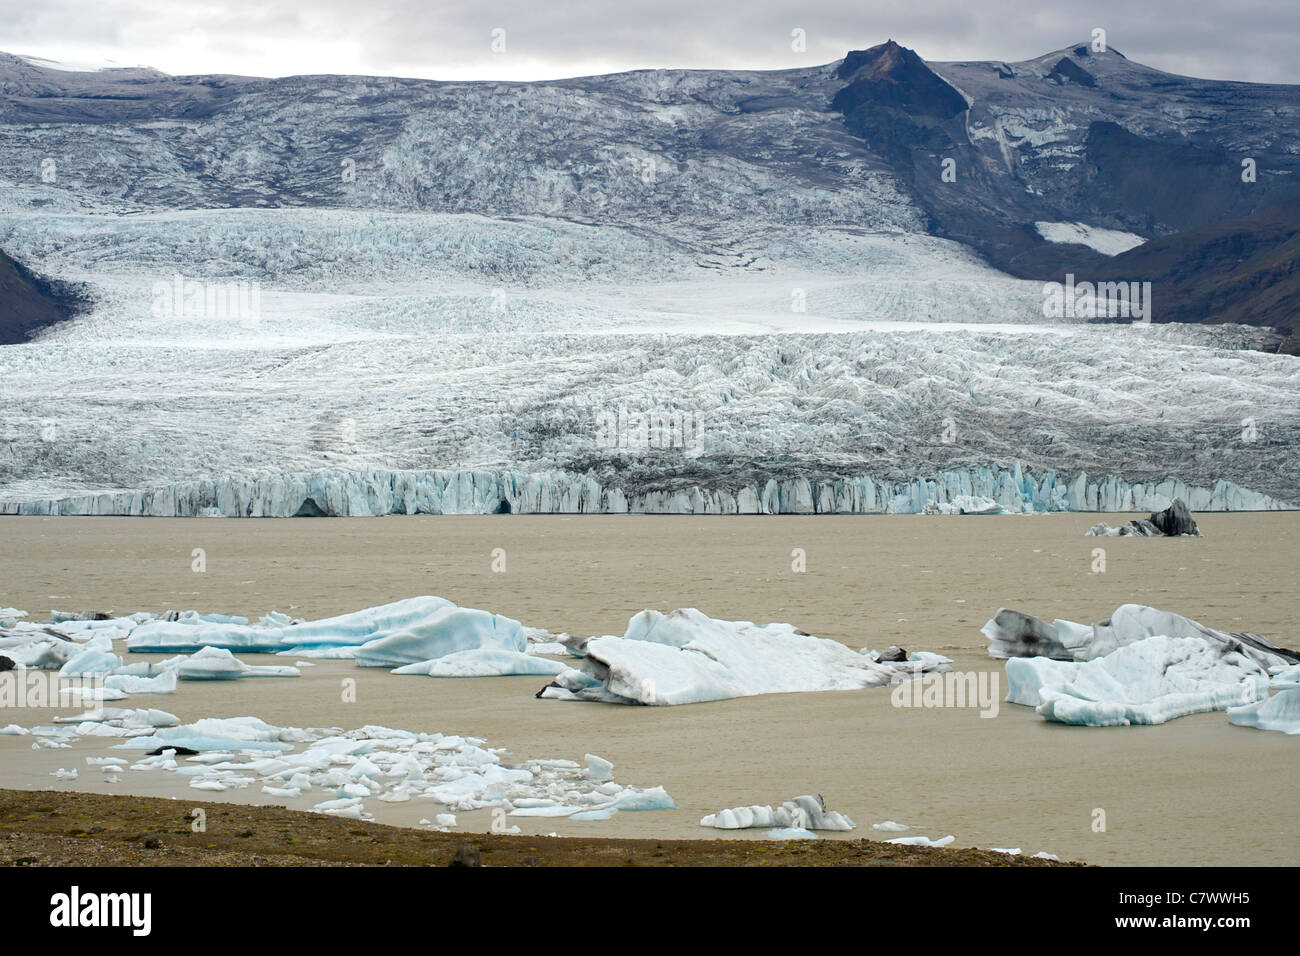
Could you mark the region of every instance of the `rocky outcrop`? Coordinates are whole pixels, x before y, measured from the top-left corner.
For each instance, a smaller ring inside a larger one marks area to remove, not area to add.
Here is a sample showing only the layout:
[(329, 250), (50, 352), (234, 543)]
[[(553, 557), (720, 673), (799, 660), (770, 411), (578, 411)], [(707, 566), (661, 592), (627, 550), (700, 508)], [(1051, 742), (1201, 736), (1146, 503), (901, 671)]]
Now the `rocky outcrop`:
[(1151, 514), (1149, 518), (1132, 520), (1125, 525), (1116, 528), (1100, 523), (1089, 530), (1086, 534), (1090, 536), (1128, 536), (1151, 537), (1202, 536), (1186, 504), (1180, 498), (1176, 498), (1166, 509)]

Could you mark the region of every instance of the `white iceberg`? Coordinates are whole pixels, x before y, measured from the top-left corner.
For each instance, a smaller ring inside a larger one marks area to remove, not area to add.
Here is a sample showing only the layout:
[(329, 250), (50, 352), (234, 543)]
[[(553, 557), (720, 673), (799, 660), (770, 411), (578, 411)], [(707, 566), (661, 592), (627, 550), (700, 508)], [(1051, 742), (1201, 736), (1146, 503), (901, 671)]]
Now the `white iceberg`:
[(1228, 710), (1228, 719), (1233, 724), (1257, 729), (1281, 732), (1290, 735), (1300, 734), (1300, 664), (1275, 669), (1269, 686), (1281, 692), (1257, 702)]
[(1297, 663), (1293, 652), (1280, 647), (1264, 636), (1252, 633), (1220, 631), (1178, 614), (1138, 604), (1123, 604), (1109, 618), (1091, 625), (1058, 619), (1051, 623), (1009, 608), (1002, 608), (980, 629), (989, 641), (988, 653), (996, 659), (1040, 656), (1060, 660), (1087, 661), (1107, 654), (1120, 647), (1155, 636), (1178, 637), (1195, 637), (1246, 655), (1265, 668), (1284, 667)]
[(392, 668), (431, 661), (459, 651), (480, 650), (508, 651), (526, 658), (527, 643), (522, 625), (518, 621), (486, 611), (450, 605), (437, 610), (413, 626), (363, 644), (355, 659), (360, 666)]
[(1155, 636), (1120, 647), (1102, 657), (1087, 661), (1059, 661), (1044, 657), (1008, 659), (1006, 666), (1009, 702), (1035, 707), (1044, 718), (1062, 723), (1086, 726), (1127, 726), (1133, 724), (1158, 724), (1189, 714), (1225, 709), (1255, 702), (1267, 694), (1268, 674), (1258, 663), (1237, 650), (1196, 637)]
[(700, 822), (701, 826), (723, 829), (775, 828), (784, 829), (836, 831), (846, 831), (854, 829), (854, 824), (845, 814), (827, 810), (822, 796), (810, 794), (795, 797), (778, 807), (763, 805), (729, 808), (704, 816)]
[(511, 651), (487, 650), (467, 650), (452, 653), (442, 658), (397, 669), (392, 673), (423, 673), (433, 677), (555, 676), (567, 669), (567, 665), (560, 662)]
[(883, 842), (893, 844), (932, 847), (944, 847), (954, 842), (955, 836), (950, 834), (936, 840), (933, 840), (925, 836), (914, 836), (894, 838)]
[(231, 680), (250, 677), (298, 677), (301, 673), (298, 668), (287, 666), (256, 666), (248, 665), (238, 659), (227, 649), (209, 646), (196, 652), (175, 666), (175, 674), (183, 680)]
[(893, 662), (877, 661), (833, 640), (818, 638), (781, 623), (762, 625), (713, 619), (692, 607), (665, 614), (650, 609), (632, 617), (623, 637), (604, 636), (589, 640), (579, 667), (567, 670), (537, 696), (550, 699), (585, 700), (665, 706), (783, 692), (862, 689), (882, 686), (923, 673), (948, 669), (945, 658)]

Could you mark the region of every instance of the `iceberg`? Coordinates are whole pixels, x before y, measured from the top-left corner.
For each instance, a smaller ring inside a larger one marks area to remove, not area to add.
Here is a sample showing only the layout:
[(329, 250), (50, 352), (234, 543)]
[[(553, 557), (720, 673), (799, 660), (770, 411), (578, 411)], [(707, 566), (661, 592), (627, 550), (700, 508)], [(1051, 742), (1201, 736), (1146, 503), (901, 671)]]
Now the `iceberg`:
[(1045, 657), (1008, 659), (1006, 666), (1009, 702), (1035, 707), (1046, 720), (1084, 726), (1119, 726), (1160, 724), (1181, 716), (1245, 705), (1260, 700), (1266, 693), (1268, 674), (1258, 663), (1239, 651), (1195, 637), (1154, 636), (1122, 646), (1101, 657), (1082, 662), (1053, 660)]
[(194, 650), (198, 650), (209, 647), (249, 653), (278, 651), (283, 648), (283, 635), (280, 628), (265, 628), (229, 623), (166, 621), (157, 621), (135, 627), (126, 641), (130, 651), (143, 653)]
[(955, 836), (951, 835), (947, 835), (943, 837), (935, 840), (925, 836), (914, 836), (902, 837), (890, 839), (884, 842), (892, 844), (933, 847), (944, 847), (954, 842)]
[(774, 828), (807, 831), (848, 831), (854, 829), (854, 823), (844, 814), (828, 810), (821, 795), (809, 794), (795, 797), (778, 807), (759, 805), (726, 809), (704, 816), (700, 822), (701, 826), (722, 829)]
[(527, 642), (523, 627), (518, 621), (482, 610), (463, 608), (447, 604), (396, 632), (364, 643), (356, 657), (357, 665), (368, 667), (398, 667), (430, 661), (458, 651), (479, 650), (507, 651), (526, 657)]
[(153, 677), (128, 674), (112, 674), (104, 679), (105, 688), (129, 694), (171, 694), (177, 690), (178, 674), (173, 668)]
[(1228, 720), (1235, 725), (1269, 731), (1275, 731), (1290, 735), (1300, 734), (1300, 689), (1289, 689), (1254, 703), (1228, 709)]
[(1270, 687), (1281, 691), (1268, 698), (1228, 710), (1228, 719), (1233, 724), (1257, 729), (1281, 732), (1290, 735), (1300, 734), (1300, 664), (1284, 668), (1275, 668)]
[(185, 680), (230, 680), (251, 677), (299, 677), (301, 672), (298, 668), (289, 666), (251, 666), (240, 661), (227, 649), (209, 646), (198, 651), (176, 665), (175, 672), (178, 677)]
[(197, 650), (206, 647), (217, 647), (232, 651), (268, 653), (286, 651), (306, 657), (310, 648), (359, 646), (404, 630), (419, 630), (436, 612), (455, 605), (439, 596), (419, 596), (311, 622), (285, 623), (284, 615), (268, 615), (266, 624), (251, 625), (207, 620), (204, 616), (175, 621), (155, 621), (134, 627), (127, 641), (128, 649), (135, 652), (159, 652)]
[(402, 675), (416, 674), (437, 677), (473, 677), (557, 675), (568, 669), (566, 664), (529, 654), (512, 651), (471, 649), (453, 652), (443, 657), (398, 667), (391, 673)]
[(883, 686), (924, 673), (947, 670), (947, 659), (936, 656), (905, 661), (879, 661), (834, 641), (809, 635), (788, 624), (759, 624), (712, 619), (693, 607), (665, 614), (650, 609), (633, 616), (623, 637), (605, 636), (588, 640), (581, 664), (562, 673), (538, 694), (541, 698), (668, 706), (771, 693), (857, 689)]
[(1138, 604), (1123, 604), (1106, 620), (1089, 625), (1059, 619), (1050, 624), (1022, 612), (1002, 607), (980, 630), (989, 641), (989, 656), (999, 659), (1040, 656), (1065, 661), (1085, 661), (1105, 655), (1118, 648), (1153, 636), (1196, 637), (1226, 649), (1241, 652), (1264, 668), (1283, 667), (1300, 662), (1300, 653), (1280, 647), (1264, 636), (1252, 633), (1219, 631), (1181, 615)]

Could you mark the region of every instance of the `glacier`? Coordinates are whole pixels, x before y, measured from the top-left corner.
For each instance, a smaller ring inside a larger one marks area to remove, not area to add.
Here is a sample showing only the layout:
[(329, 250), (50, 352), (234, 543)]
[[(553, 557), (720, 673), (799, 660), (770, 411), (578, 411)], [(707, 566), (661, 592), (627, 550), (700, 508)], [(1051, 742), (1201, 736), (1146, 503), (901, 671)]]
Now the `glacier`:
[[(0, 388), (0, 515), (256, 516), (511, 513), (921, 513), (984, 497), (1006, 512), (1154, 510), (1181, 496), (1196, 511), (1295, 507), (1300, 483), (1300, 362), (1260, 329), (1097, 325), (1045, 322), (1041, 282), (1014, 279), (959, 242), (937, 237), (922, 186), (852, 133), (831, 101), (845, 87), (840, 62), (786, 71), (652, 71), (542, 83), (444, 83), (364, 77), (258, 79), (66, 74), (0, 53), (0, 78), (16, 92), (0, 108), (0, 248), (52, 278), (88, 286), (94, 310), (5, 352)], [(988, 167), (1004, 198), (1049, 236), (1116, 250), (1131, 211), (1078, 209), (1088, 126), (1104, 120), (1163, 137), (1250, 146), (1283, 174), (1293, 160), (1275, 145), (1284, 89), (1171, 78), (1111, 54), (1087, 62), (1135, 95), (1118, 98), (1045, 82), (1052, 62), (933, 64), (933, 70), (974, 97), (965, 135)], [(690, 452), (598, 436), (597, 419), (621, 411), (686, 415), (703, 428)], [(255, 285), (257, 309), (235, 316), (206, 306), (228, 284)], [(53, 182), (21, 174), (56, 159)], [(377, 101), (390, 121), (372, 122)]]
[(693, 607), (666, 613), (647, 609), (632, 617), (623, 637), (605, 636), (589, 639), (578, 667), (567, 669), (536, 695), (542, 699), (670, 706), (771, 693), (858, 689), (884, 686), (922, 674), (947, 670), (949, 659), (934, 655), (913, 655), (912, 660), (891, 662), (852, 650), (835, 641), (811, 636), (789, 625), (714, 620)]
[(1257, 511), (1294, 509), (1294, 504), (1220, 480), (1211, 487), (1192, 487), (1176, 478), (1131, 483), (1114, 476), (1091, 478), (1085, 473), (1034, 475), (1017, 462), (1007, 469), (986, 467), (939, 472), (935, 477), (893, 481), (864, 475), (819, 479), (794, 477), (728, 487), (694, 484), (675, 489), (637, 490), (606, 484), (592, 476), (564, 472), (526, 473), (510, 471), (382, 471), (357, 473), (329, 471), (244, 479), (231, 477), (177, 483), (157, 488), (28, 500), (0, 499), (0, 515), (77, 516), (214, 517), (373, 516), (412, 514), (809, 514), (1036, 513), (1078, 511), (1123, 512), (1166, 509), (1175, 499), (1185, 500), (1193, 511)]

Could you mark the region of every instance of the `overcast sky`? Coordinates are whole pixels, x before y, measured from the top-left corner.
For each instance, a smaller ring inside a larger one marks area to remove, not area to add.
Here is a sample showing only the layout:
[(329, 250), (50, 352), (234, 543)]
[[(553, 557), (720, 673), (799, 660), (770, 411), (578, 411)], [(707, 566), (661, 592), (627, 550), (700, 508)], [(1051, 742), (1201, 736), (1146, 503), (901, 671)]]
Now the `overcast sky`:
[[(1300, 3), (1295, 0), (1101, 0), (1067, 3), (1052, 0), (743, 0), (489, 0), (483, 3), (427, 0), (0, 0), (0, 50), (79, 64), (149, 65), (170, 73), (231, 73), (272, 76), (306, 73), (359, 73), (453, 79), (542, 79), (645, 68), (782, 68), (827, 62), (892, 37), (929, 60), (1025, 59), (1087, 39), (1096, 26), (1106, 29), (1109, 44), (1131, 58), (1170, 72), (1213, 78), (1300, 83)], [(806, 52), (792, 50), (792, 30), (805, 31)], [(504, 52), (493, 52), (493, 30), (504, 29)]]

